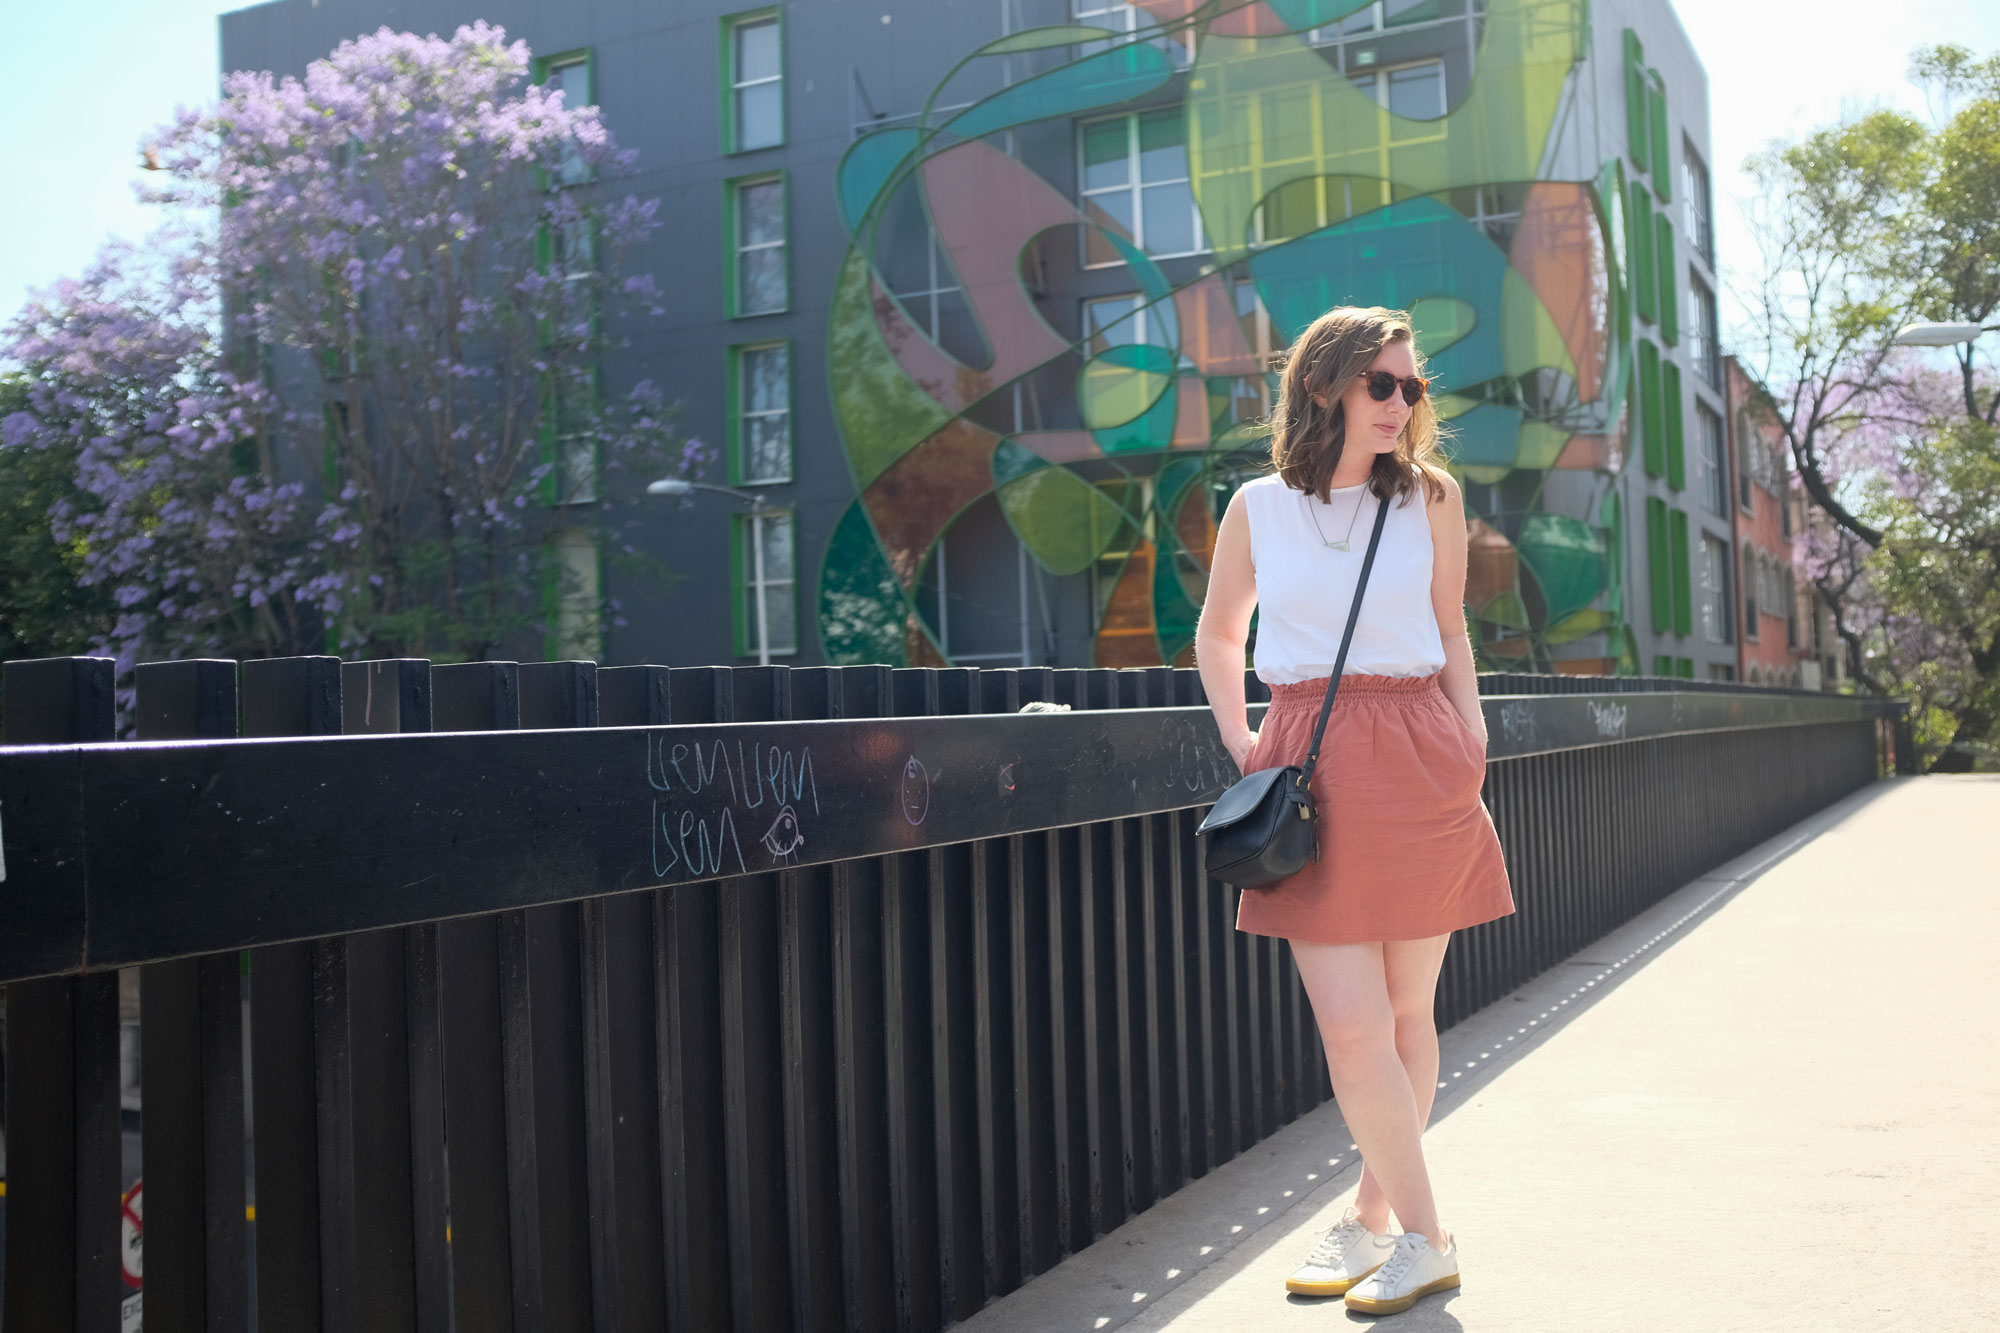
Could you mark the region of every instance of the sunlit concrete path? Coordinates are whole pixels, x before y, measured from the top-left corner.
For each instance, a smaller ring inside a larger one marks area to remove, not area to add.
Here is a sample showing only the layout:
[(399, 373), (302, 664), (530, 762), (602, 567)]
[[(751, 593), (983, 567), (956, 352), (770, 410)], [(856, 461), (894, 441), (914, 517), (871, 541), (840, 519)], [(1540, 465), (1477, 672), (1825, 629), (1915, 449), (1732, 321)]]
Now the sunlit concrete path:
[[(2000, 1320), (2000, 777), (1906, 778), (1861, 792), (1681, 890), (1652, 911), (1443, 1036), (1444, 1082), (1426, 1141), (1445, 1225), (1461, 1238), (1463, 1287), (1387, 1320), (1396, 1331), (1625, 1333), (1638, 1330), (1987, 1330)], [(965, 1323), (968, 1333), (1115, 1329), (1234, 1330), (1322, 1329), (1376, 1322), (1332, 1302), (1287, 1297), (1282, 1280), (1354, 1195), (1359, 1166), (1332, 1102)]]

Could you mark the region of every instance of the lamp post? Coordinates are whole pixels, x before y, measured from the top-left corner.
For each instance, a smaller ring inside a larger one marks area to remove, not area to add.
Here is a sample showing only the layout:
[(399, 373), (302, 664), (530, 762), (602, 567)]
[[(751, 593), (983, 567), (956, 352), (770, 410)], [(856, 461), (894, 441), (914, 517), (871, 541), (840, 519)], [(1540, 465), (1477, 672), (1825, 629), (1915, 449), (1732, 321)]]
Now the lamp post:
[(1983, 326), (1975, 322), (1919, 322), (1904, 326), (1891, 341), (1893, 345), (1908, 346), (1949, 346), (1972, 341), (1984, 332), (2000, 326)]
[(647, 487), (648, 495), (681, 496), (696, 490), (710, 491), (728, 495), (747, 502), (750, 510), (755, 597), (756, 635), (758, 662), (760, 666), (769, 666), (769, 654), (762, 526), (763, 497), (759, 494), (730, 487), (669, 477), (652, 482)]

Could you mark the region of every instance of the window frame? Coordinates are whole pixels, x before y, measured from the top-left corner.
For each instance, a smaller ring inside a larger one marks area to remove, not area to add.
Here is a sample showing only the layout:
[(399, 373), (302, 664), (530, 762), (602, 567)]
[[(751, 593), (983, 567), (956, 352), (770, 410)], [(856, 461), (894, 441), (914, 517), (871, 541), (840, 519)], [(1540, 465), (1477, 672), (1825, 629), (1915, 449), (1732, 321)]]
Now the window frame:
[(1713, 187), (1712, 176), (1705, 162), (1689, 139), (1682, 137), (1683, 230), (1689, 241), (1691, 251), (1700, 257), (1712, 273), (1715, 266), (1714, 238)]
[(1688, 354), (1702, 380), (1717, 391), (1721, 389), (1718, 312), (1714, 291), (1696, 270), (1688, 269)]
[[(1072, 25), (1105, 27), (1118, 32), (1114, 22), (1122, 11), (1126, 21), (1122, 29), (1124, 36), (1136, 35), (1146, 28), (1161, 27), (1160, 21), (1147, 14), (1142, 20), (1139, 8), (1128, 0), (1071, 0), (1068, 20)], [(1191, 67), (1196, 53), (1196, 37), (1192, 25), (1184, 25), (1176, 32), (1158, 32), (1142, 39), (1165, 50), (1177, 71), (1184, 71)], [(1111, 41), (1092, 40), (1076, 43), (1081, 58), (1111, 47)]]
[[(1091, 199), (1123, 190), (1131, 196), (1131, 242), (1154, 260), (1196, 257), (1213, 253), (1193, 185), (1194, 171), (1182, 122), (1184, 176), (1151, 181), (1142, 178), (1139, 121), (1146, 116), (1184, 116), (1184, 109), (1177, 106), (1077, 119), (1075, 129), (1076, 195), (1079, 211), (1086, 211)], [(1160, 253), (1149, 246), (1144, 233), (1144, 188), (1163, 185), (1185, 184), (1194, 228), (1195, 249)], [(1086, 186), (1085, 138), (1092, 127), (1116, 121), (1125, 123), (1128, 178), (1123, 185), (1091, 189)], [(1089, 257), (1089, 232), (1096, 223), (1079, 223), (1078, 243), (1079, 267), (1084, 270), (1098, 270), (1118, 267), (1127, 261), (1120, 257), (1092, 262)]]
[(797, 656), (802, 650), (802, 618), (799, 613), (799, 551), (797, 512), (796, 506), (759, 507), (755, 510), (730, 514), (730, 566), (732, 655), (755, 659), (758, 650), (749, 629), (756, 589), (754, 553), (749, 544), (761, 534), (761, 524), (780, 517), (791, 526), (793, 553), (792, 578), (785, 580), (764, 579), (767, 610), (772, 600), (770, 589), (780, 583), (789, 585), (788, 602), (792, 632), (790, 649), (767, 645), (767, 656), (773, 659)]
[[(1696, 396), (1697, 430), (1701, 440), (1704, 471), (1704, 504), (1711, 514), (1725, 518), (1729, 516), (1730, 484), (1725, 422), (1723, 416)], [(1711, 433), (1707, 426), (1711, 421), (1715, 427)]]
[[(772, 486), (794, 484), (797, 478), (796, 453), (796, 360), (790, 338), (772, 338), (732, 345), (726, 349), (725, 381), (726, 427), (729, 484), (733, 486)], [(745, 427), (749, 414), (745, 407), (744, 393), (748, 383), (742, 373), (742, 360), (745, 353), (782, 348), (785, 355), (785, 476), (773, 478), (749, 478), (745, 473)]]
[[(723, 156), (732, 156), (765, 151), (785, 146), (789, 139), (788, 100), (783, 91), (787, 80), (786, 37), (783, 6), (770, 5), (725, 15), (720, 18), (720, 120)], [(778, 138), (772, 143), (746, 147), (739, 145), (738, 96), (742, 89), (775, 82), (779, 89)], [(737, 33), (743, 28), (761, 25), (766, 22), (774, 23), (778, 41), (778, 74), (766, 78), (742, 83), (737, 78)]]
[[(729, 319), (747, 319), (791, 312), (794, 281), (790, 235), (790, 198), (788, 174), (782, 167), (725, 179), (723, 183), (724, 219), (723, 233), (726, 247), (725, 314)], [(784, 299), (780, 306), (768, 310), (745, 311), (742, 307), (742, 260), (749, 249), (783, 249)], [(746, 189), (774, 183), (779, 187), (779, 217), (781, 240), (747, 247), (741, 241), (741, 192)]]

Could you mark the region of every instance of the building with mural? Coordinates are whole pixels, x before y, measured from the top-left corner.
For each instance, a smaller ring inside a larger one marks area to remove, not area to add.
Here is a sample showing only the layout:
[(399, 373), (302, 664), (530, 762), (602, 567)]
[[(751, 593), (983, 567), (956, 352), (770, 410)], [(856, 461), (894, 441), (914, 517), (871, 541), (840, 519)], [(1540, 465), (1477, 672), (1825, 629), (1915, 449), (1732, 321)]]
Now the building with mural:
[(333, 7), (281, 0), (223, 17), (223, 66), (295, 73), (347, 35), (382, 24), (441, 32), (481, 16), (531, 43), (544, 75), (600, 105), (621, 143), (639, 150), (638, 191), (662, 197), (662, 230), (645, 262), (673, 297), (667, 317), (637, 324), (603, 371), (607, 391), (645, 375), (682, 398), (684, 426), (727, 447), (726, 483), (763, 498), (754, 517), (715, 495), (647, 522), (648, 543), (684, 577), (664, 588), (639, 575), (607, 575), (625, 624), (605, 631), (602, 661), (727, 662), (754, 657), (760, 636), (776, 662), (1132, 666), (1188, 662), (1216, 520), (1234, 487), (1263, 467), (1273, 352), (1330, 304), (1379, 304), (1410, 310), (1429, 360), (1472, 530), (1468, 612), (1483, 665), (1522, 670), (1720, 675), (1738, 668), (1729, 586), (1735, 562), (1716, 311), (1705, 73), (1665, 0), (951, 0), (721, 5), (543, 7), (520, 0), (367, 0)]

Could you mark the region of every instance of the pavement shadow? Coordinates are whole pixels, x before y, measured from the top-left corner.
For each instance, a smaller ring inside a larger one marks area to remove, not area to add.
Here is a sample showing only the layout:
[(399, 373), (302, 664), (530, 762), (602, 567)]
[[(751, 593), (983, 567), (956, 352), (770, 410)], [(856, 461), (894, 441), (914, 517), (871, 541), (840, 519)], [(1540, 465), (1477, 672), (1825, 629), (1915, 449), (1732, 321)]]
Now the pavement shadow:
[[(1299, 1230), (1324, 1210), (1323, 1226), (1338, 1220), (1331, 1207), (1357, 1184), (1361, 1164), (1336, 1103), (1331, 1099), (958, 1326), (968, 1333), (1067, 1330), (1242, 1328), (1241, 1318), (1216, 1320), (1196, 1306), (1281, 1244), (1294, 1243)], [(1434, 1126), (1473, 1098), (1501, 1071), (1520, 1061), (1783, 862), (1909, 778), (1896, 778), (1862, 788), (1697, 878), (1591, 944), (1440, 1034), (1440, 1081), (1430, 1121)], [(1335, 1318), (1354, 1327), (1393, 1317), (1395, 1333), (1458, 1333), (1464, 1326), (1451, 1312), (1457, 1290), (1428, 1297), (1398, 1316), (1373, 1316), (1347, 1310), (1338, 1298), (1287, 1297), (1271, 1303), (1270, 1333), (1309, 1314), (1318, 1325)]]

